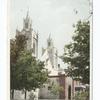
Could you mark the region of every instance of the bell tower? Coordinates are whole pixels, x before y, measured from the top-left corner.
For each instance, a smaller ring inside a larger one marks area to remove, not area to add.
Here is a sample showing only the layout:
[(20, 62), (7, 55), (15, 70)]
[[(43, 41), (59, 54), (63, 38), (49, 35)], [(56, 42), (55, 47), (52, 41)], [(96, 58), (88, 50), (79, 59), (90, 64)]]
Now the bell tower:
[(24, 33), (27, 38), (27, 46), (26, 47), (27, 49), (32, 51), (32, 55), (37, 58), (38, 56), (38, 34), (34, 29), (33, 31), (32, 25), (32, 21), (29, 15), (29, 11), (28, 10), (26, 16), (23, 20), (23, 28), (21, 32), (23, 35)]
[(58, 59), (56, 58), (58, 58), (58, 54), (57, 50), (54, 46), (53, 41), (50, 35), (49, 34), (49, 38), (47, 40), (47, 49), (49, 58), (53, 69), (57, 69), (58, 64), (56, 63), (58, 63)]

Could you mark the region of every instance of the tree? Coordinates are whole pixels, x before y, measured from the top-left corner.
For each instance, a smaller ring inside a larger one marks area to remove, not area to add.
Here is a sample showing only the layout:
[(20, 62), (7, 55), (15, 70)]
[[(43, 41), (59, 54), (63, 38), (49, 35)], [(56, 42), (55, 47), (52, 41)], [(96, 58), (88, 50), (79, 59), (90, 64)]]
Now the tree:
[(25, 35), (21, 34), (20, 35), (16, 35), (15, 39), (11, 39), (10, 42), (10, 64), (15, 63), (16, 63), (16, 61), (18, 57), (20, 52), (25, 50), (26, 48), (27, 39)]
[(11, 39), (10, 42), (10, 84), (11, 92), (12, 96), (11, 94), (12, 97), (11, 97), (13, 100), (14, 93), (14, 89), (18, 89), (18, 85), (19, 87), (16, 77), (16, 62), (21, 51), (24, 51), (26, 47), (26, 43), (27, 39), (25, 35), (19, 34), (21, 35), (16, 35), (15, 39)]
[(74, 36), (72, 38), (73, 41), (70, 44), (66, 45), (65, 44), (65, 49), (64, 49), (65, 51), (62, 57), (62, 58), (64, 62), (69, 64), (69, 66), (67, 70), (69, 76), (74, 77), (72, 78), (80, 80), (84, 83), (89, 83), (90, 67), (90, 25), (89, 21), (85, 22), (79, 21), (78, 22), (74, 27), (75, 27)]
[(44, 63), (38, 60), (36, 60), (36, 58), (31, 55), (33, 54), (29, 51), (25, 51), (21, 52), (19, 57), (18, 58), (17, 63), (16, 61), (17, 70), (16, 68), (17, 75), (16, 75), (18, 83), (19, 83), (19, 89), (24, 89), (25, 91), (25, 100), (26, 98), (26, 92), (32, 90), (36, 90), (34, 89), (39, 88), (47, 81), (48, 77), (48, 73), (46, 69), (44, 67)]
[(44, 82), (46, 82), (48, 74), (47, 70), (44, 67), (44, 62), (42, 62), (38, 60), (36, 60), (36, 58), (32, 56), (32, 54), (31, 50), (27, 50), (26, 47), (26, 45), (27, 41), (26, 43), (27, 38), (23, 35), (19, 35), (17, 36), (16, 37), (16, 38), (11, 40), (10, 45), (10, 77), (11, 81), (10, 79), (11, 84), (9, 85), (11, 85), (12, 99), (13, 99), (14, 94), (14, 90), (24, 90), (25, 92), (25, 98), (26, 100), (26, 95), (27, 91), (34, 90), (37, 88), (41, 87), (42, 86)]

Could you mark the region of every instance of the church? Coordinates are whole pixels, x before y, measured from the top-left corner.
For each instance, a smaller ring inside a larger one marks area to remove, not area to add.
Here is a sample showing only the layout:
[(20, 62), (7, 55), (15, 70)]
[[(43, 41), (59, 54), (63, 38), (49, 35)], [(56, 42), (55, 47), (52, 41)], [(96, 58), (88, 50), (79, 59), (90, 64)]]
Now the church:
[[(77, 82), (70, 77), (67, 76), (64, 69), (61, 68), (63, 67), (62, 65), (59, 61), (60, 59), (58, 56), (58, 51), (56, 47), (55, 47), (53, 43), (53, 40), (50, 35), (47, 40), (47, 46), (46, 48), (42, 48), (42, 54), (40, 59), (42, 62), (43, 60), (45, 64), (45, 68), (49, 71), (48, 79), (49, 77), (50, 82), (48, 84), (44, 84), (44, 87), (41, 88), (36, 90), (36, 92), (37, 98), (42, 99), (47, 99), (51, 100), (53, 99), (60, 100), (58, 99), (67, 100), (72, 100), (72, 99), (74, 95), (75, 89), (75, 85), (79, 85), (81, 83)], [(27, 37), (27, 43), (26, 47), (27, 49), (32, 51), (32, 56), (36, 57), (38, 60), (38, 35), (39, 35), (34, 29), (33, 31), (32, 25), (32, 21), (29, 15), (29, 12), (27, 12), (27, 14), (25, 18), (23, 20), (23, 27), (21, 31), (17, 29), (16, 30), (16, 35), (23, 34)], [(51, 93), (51, 89), (52, 85), (58, 86), (58, 88), (61, 87), (62, 89), (62, 90), (57, 92), (57, 94), (55, 94)], [(15, 96), (14, 94), (14, 98), (16, 98), (16, 100), (22, 99), (24, 98), (24, 94), (21, 93), (21, 91), (16, 91)], [(28, 97), (30, 93), (30, 91), (27, 95), (27, 100), (28, 98)]]
[[(42, 99), (57, 99), (68, 100), (70, 99), (71, 100), (72, 94), (73, 96), (72, 89), (74, 88), (73, 85), (73, 80), (69, 77), (67, 77), (63, 68), (62, 67), (61, 61), (58, 60), (61, 60), (58, 55), (58, 51), (56, 47), (54, 45), (53, 40), (49, 34), (49, 36), (47, 40), (47, 46), (44, 50), (44, 48), (42, 48), (42, 55), (40, 60), (45, 62), (45, 67), (49, 72), (48, 79), (51, 81), (47, 84), (44, 84), (44, 87), (40, 88), (39, 91), (39, 98)], [(55, 93), (50, 92), (53, 90), (53, 89), (54, 88)], [(69, 95), (69, 99), (68, 99), (68, 95)], [(69, 90), (67, 89), (70, 88)]]

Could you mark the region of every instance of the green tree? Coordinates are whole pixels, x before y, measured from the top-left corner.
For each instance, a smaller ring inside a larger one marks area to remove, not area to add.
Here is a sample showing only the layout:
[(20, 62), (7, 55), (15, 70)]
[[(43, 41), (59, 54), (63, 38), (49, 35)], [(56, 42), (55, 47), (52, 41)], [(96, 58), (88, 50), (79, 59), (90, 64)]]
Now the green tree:
[(90, 67), (90, 25), (89, 21), (85, 22), (79, 21), (78, 22), (74, 27), (75, 28), (74, 35), (72, 38), (73, 41), (69, 44), (67, 46), (66, 44), (64, 49), (65, 51), (62, 57), (62, 58), (64, 62), (69, 64), (68, 70), (67, 68), (68, 75), (76, 79), (80, 80), (84, 83), (89, 83)]
[(24, 89), (25, 91), (25, 100), (26, 98), (26, 92), (32, 90), (36, 90), (34, 89), (39, 88), (47, 81), (48, 77), (48, 73), (46, 69), (44, 67), (44, 63), (38, 60), (35, 60), (37, 59), (33, 57), (31, 52), (29, 51), (25, 51), (21, 52), (19, 57), (18, 58), (17, 63), (16, 61), (17, 70), (16, 68), (17, 76), (16, 74), (19, 85), (19, 89)]
[(18, 89), (19, 85), (16, 78), (16, 62), (21, 51), (24, 51), (26, 44), (27, 37), (26, 39), (25, 35), (19, 34), (21, 35), (16, 35), (15, 39), (11, 39), (10, 42), (10, 82), (11, 94), (12, 98), (11, 96), (12, 99), (14, 95), (14, 89)]
[(26, 47), (26, 45), (27, 41), (26, 43), (27, 38), (23, 35), (20, 35), (16, 36), (16, 38), (11, 40), (10, 45), (10, 77), (11, 81), (10, 79), (11, 85), (10, 83), (11, 87), (12, 97), (11, 96), (12, 100), (14, 95), (14, 90), (24, 90), (25, 92), (25, 98), (26, 100), (26, 95), (27, 91), (34, 90), (37, 88), (38, 88), (42, 86), (44, 82), (46, 82), (48, 74), (47, 70), (44, 67), (44, 62), (39, 61), (41, 60), (36, 60), (36, 58), (32, 56), (32, 54), (31, 50), (27, 50)]

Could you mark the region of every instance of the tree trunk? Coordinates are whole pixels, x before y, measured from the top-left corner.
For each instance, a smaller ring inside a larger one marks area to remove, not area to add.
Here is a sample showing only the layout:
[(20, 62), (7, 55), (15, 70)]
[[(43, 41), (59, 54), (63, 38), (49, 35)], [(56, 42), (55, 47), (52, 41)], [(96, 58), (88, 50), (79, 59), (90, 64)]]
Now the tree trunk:
[(27, 94), (27, 90), (25, 90), (25, 100), (26, 100)]
[(14, 100), (14, 88), (11, 93), (13, 94), (11, 96), (12, 100)]

